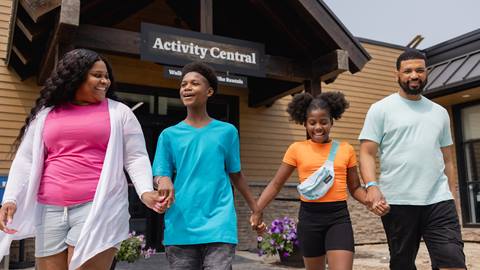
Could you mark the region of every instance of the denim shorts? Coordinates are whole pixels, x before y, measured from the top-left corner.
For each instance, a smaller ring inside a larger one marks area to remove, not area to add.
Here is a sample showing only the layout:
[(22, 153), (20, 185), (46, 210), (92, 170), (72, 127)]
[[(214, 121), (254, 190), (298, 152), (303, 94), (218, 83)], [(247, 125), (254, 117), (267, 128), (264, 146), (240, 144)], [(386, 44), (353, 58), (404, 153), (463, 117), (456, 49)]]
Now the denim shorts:
[(68, 246), (76, 246), (80, 233), (92, 206), (92, 202), (88, 202), (80, 204), (66, 207), (61, 206), (47, 205), (39, 204), (40, 209), (36, 227), (35, 240), (35, 257), (44, 257), (54, 255), (62, 252), (68, 248)]
[(208, 243), (206, 244), (184, 245), (173, 245), (165, 247), (166, 254), (171, 270), (189, 270), (193, 269), (216, 270), (231, 270), (235, 252), (236, 244), (220, 243)]

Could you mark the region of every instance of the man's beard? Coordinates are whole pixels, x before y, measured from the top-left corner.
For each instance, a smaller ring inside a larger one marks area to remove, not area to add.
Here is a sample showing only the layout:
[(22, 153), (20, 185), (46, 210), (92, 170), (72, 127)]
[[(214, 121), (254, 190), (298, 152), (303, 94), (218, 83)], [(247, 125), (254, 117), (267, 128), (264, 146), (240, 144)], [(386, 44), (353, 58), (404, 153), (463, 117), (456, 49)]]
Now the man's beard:
[(427, 83), (427, 79), (423, 81), (419, 80), (420, 83), (418, 87), (416, 88), (410, 88), (408, 84), (408, 82), (403, 82), (398, 79), (398, 82), (400, 86), (407, 94), (412, 95), (418, 95), (422, 93), (424, 88)]

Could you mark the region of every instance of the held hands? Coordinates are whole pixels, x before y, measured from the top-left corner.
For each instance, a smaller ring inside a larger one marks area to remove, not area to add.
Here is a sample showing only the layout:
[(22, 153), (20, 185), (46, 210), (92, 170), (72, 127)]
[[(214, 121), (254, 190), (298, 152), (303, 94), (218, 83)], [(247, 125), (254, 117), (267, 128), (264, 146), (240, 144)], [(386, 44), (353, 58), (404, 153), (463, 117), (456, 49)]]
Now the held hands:
[(149, 191), (151, 192), (146, 192), (142, 193), (141, 199), (144, 204), (149, 208), (158, 213), (162, 213), (162, 205), (164, 200), (157, 191)]
[(2, 206), (0, 210), (0, 230), (8, 234), (13, 234), (17, 232), (16, 230), (6, 227), (11, 224), (14, 215), (16, 211), (16, 204), (12, 202), (7, 202), (2, 205)]
[(174, 191), (174, 187), (172, 181), (167, 177), (156, 177), (154, 181), (157, 183), (157, 189), (158, 193), (162, 200), (159, 213), (164, 213), (174, 202), (175, 198)]
[(390, 210), (390, 207), (386, 201), (383, 195), (377, 186), (372, 186), (367, 189), (366, 199), (365, 202), (368, 209), (374, 213), (379, 216), (383, 216), (387, 214)]
[(259, 235), (263, 234), (266, 230), (267, 228), (266, 224), (262, 221), (263, 217), (263, 213), (258, 211), (255, 211), (251, 214), (250, 221), (252, 229), (252, 230), (256, 231), (258, 235)]
[(387, 214), (390, 210), (390, 206), (388, 204), (385, 200), (381, 200), (375, 207), (374, 206), (372, 212), (379, 216), (383, 216)]

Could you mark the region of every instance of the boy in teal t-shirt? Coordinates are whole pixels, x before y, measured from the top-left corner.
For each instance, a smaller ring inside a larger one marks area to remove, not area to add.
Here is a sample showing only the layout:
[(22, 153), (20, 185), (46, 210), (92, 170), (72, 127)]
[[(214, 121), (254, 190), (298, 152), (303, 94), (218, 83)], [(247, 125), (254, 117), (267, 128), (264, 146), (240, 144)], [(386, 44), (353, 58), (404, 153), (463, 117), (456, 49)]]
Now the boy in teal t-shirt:
[[(182, 80), (180, 88), (180, 97), (187, 110), (186, 120), (164, 130), (159, 137), (153, 167), (153, 173), (160, 194), (165, 197), (165, 225), (164, 242), (166, 253), (171, 269), (201, 269), (208, 267), (215, 269), (231, 269), (237, 238), (237, 220), (234, 205), (233, 191), (230, 182), (239, 190), (252, 211), (256, 213), (256, 203), (241, 171), (238, 133), (234, 125), (213, 119), (208, 115), (206, 107), (208, 98), (215, 94), (217, 87), (217, 77), (212, 68), (202, 63), (192, 63), (185, 66), (182, 71)], [(173, 175), (176, 181), (172, 184)], [(255, 228), (259, 224), (252, 224)]]

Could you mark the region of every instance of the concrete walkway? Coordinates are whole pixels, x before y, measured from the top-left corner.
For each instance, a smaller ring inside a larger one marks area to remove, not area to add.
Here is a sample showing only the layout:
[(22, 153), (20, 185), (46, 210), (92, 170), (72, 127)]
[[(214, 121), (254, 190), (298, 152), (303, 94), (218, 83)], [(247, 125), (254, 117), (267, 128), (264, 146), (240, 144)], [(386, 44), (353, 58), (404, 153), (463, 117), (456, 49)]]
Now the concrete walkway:
[[(356, 246), (356, 250), (353, 270), (384, 270), (389, 268), (388, 248), (386, 244), (381, 244), (377, 245), (370, 245)], [(301, 270), (305, 268), (296, 268), (279, 265), (278, 258), (274, 257), (259, 257), (254, 253), (243, 251), (237, 251), (233, 266), (233, 270)], [(169, 270), (168, 263), (164, 253), (158, 253), (147, 259), (141, 259), (134, 263), (130, 264), (123, 262), (118, 263), (115, 270)], [(480, 270), (480, 243), (470, 243), (466, 242), (464, 250), (466, 257), (468, 269)], [(423, 243), (422, 243), (417, 257), (416, 264), (418, 270), (431, 270), (427, 249)], [(26, 270), (34, 270), (34, 268), (30, 268)]]
[[(389, 269), (389, 261), (388, 246), (385, 244), (369, 245), (356, 246), (356, 250), (353, 270), (382, 270)], [(254, 253), (243, 251), (237, 251), (233, 266), (233, 270), (301, 270), (305, 268), (296, 268), (279, 265), (278, 257), (260, 257)], [(122, 263), (117, 264), (116, 270), (131, 270), (135, 269), (148, 270), (168, 270), (169, 268), (164, 253), (160, 253), (147, 260), (143, 259), (132, 264)], [(476, 269), (480, 270), (480, 243), (465, 243), (464, 251), (466, 256), (467, 266), (468, 269)], [(418, 270), (430, 270), (431, 268), (427, 249), (422, 242), (420, 248), (417, 258), (416, 265)]]
[[(257, 255), (253, 253), (244, 251), (237, 251), (234, 261), (233, 270), (245, 270), (249, 269), (256, 270), (280, 270), (295, 269), (299, 270), (305, 268), (291, 268), (276, 264), (276, 259), (272, 258), (269, 260), (265, 260), (261, 258)], [(168, 270), (169, 266), (164, 253), (158, 253), (148, 259), (142, 259), (134, 263), (130, 264), (123, 262), (118, 263), (115, 269), (118, 270), (132, 270), (136, 269), (147, 270)]]

